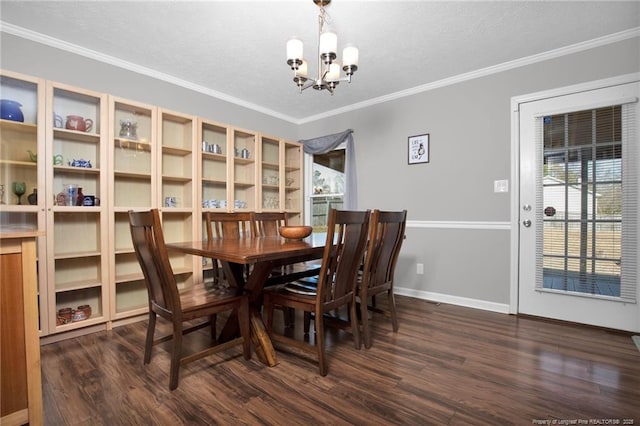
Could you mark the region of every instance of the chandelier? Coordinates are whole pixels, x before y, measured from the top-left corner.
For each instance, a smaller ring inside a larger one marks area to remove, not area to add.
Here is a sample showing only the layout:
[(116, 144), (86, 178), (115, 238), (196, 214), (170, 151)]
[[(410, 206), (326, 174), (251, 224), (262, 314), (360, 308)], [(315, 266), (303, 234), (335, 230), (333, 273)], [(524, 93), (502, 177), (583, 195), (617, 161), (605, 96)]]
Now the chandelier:
[(319, 90), (327, 90), (333, 95), (335, 89), (341, 80), (351, 83), (351, 77), (358, 67), (358, 48), (348, 45), (343, 49), (342, 64), (342, 70), (346, 72), (346, 77), (340, 77), (340, 64), (336, 62), (337, 54), (337, 36), (335, 32), (324, 28), (327, 21), (327, 15), (325, 8), (332, 0), (312, 0), (320, 9), (318, 20), (319, 24), (318, 35), (318, 63), (317, 78), (308, 77), (307, 62), (303, 57), (303, 44), (301, 40), (293, 38), (288, 41), (286, 46), (287, 56), (287, 63), (293, 71), (293, 81), (298, 87), (300, 93), (310, 87)]

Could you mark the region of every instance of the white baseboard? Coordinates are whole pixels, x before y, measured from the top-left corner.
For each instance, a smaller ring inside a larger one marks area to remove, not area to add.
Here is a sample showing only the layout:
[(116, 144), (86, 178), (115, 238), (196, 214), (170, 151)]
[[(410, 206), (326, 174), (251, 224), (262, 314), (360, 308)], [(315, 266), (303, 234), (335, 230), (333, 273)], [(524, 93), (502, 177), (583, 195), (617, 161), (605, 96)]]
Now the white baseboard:
[(394, 293), (398, 295), (407, 296), (430, 301), (450, 304), (478, 309), (500, 313), (508, 314), (510, 313), (509, 304), (502, 304), (494, 302), (449, 295), (406, 288), (394, 287)]

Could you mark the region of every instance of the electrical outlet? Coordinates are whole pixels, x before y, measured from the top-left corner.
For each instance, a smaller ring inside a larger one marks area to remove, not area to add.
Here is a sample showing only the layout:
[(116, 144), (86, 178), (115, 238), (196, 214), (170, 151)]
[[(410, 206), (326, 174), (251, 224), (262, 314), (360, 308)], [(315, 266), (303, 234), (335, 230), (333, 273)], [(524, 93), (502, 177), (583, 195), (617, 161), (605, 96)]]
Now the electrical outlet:
[(418, 263), (417, 265), (416, 272), (419, 275), (423, 275), (424, 273), (424, 265), (422, 263)]

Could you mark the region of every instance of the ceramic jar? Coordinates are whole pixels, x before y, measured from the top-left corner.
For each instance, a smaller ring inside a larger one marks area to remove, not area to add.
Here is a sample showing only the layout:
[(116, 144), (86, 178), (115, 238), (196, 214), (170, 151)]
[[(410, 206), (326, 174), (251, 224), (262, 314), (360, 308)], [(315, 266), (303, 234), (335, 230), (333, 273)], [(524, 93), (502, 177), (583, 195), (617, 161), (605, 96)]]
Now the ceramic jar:
[(20, 107), (22, 106), (19, 102), (7, 99), (0, 99), (0, 118), (2, 119), (15, 121), (20, 122), (24, 122), (24, 117)]

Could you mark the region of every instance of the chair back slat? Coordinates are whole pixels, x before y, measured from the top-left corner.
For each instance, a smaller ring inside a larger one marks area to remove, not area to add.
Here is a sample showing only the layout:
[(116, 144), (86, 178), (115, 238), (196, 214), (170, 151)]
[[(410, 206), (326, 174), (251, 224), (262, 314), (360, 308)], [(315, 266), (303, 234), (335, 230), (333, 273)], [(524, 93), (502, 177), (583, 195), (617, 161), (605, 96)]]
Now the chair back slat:
[(322, 266), (318, 282), (318, 296), (326, 309), (332, 306), (340, 306), (352, 301), (355, 289), (357, 274), (362, 261), (366, 242), (370, 211), (348, 211), (331, 209), (329, 213), (327, 240), (323, 256)]
[(168, 313), (179, 314), (181, 310), (179, 293), (166, 248), (158, 210), (154, 209), (144, 212), (137, 212), (129, 211), (129, 218), (130, 228), (134, 249), (143, 273), (148, 292), (149, 303), (158, 306)]

